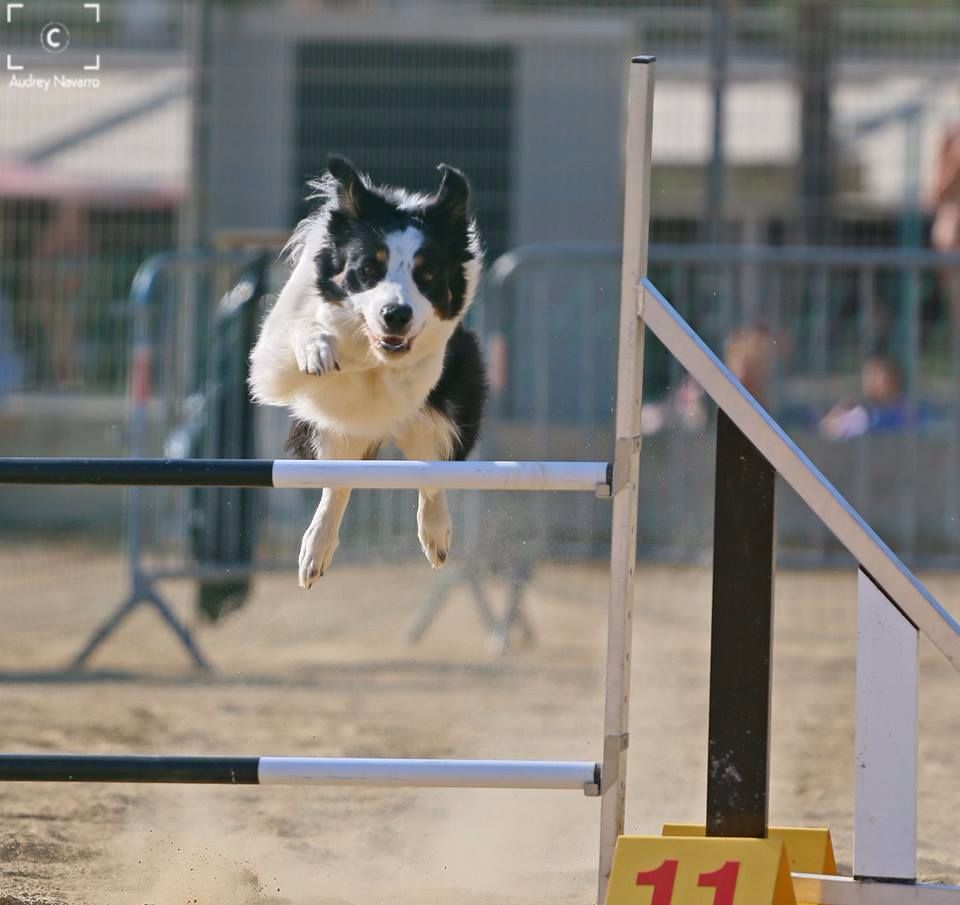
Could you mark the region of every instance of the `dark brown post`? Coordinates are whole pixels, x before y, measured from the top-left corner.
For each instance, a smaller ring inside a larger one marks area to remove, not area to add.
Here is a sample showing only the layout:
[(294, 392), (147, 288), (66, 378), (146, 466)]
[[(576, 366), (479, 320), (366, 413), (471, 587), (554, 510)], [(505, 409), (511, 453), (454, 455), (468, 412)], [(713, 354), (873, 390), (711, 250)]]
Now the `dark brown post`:
[(716, 478), (707, 801), (707, 835), (716, 836), (765, 837), (767, 828), (774, 547), (774, 510), (775, 470), (722, 411), (718, 412)]

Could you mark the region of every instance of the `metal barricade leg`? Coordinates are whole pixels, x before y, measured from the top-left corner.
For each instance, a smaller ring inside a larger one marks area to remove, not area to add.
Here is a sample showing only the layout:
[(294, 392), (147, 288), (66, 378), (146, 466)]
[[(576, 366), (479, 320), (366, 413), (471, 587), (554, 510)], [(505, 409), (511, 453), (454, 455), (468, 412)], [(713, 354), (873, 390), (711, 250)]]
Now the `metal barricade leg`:
[(530, 579), (529, 567), (511, 564), (508, 582), (508, 600), (502, 618), (498, 618), (491, 603), (485, 587), (485, 579), (489, 578), (489, 570), (484, 564), (471, 560), (463, 565), (449, 571), (438, 579), (431, 592), (418, 609), (407, 635), (408, 643), (416, 644), (423, 638), (446, 604), (453, 589), (462, 584), (469, 590), (476, 610), (489, 636), (490, 649), (499, 656), (506, 652), (513, 628), (519, 630), (525, 642), (530, 643), (534, 640), (534, 632), (524, 611), (525, 591)]
[(525, 643), (533, 643), (534, 633), (523, 607), (525, 600), (524, 590), (529, 583), (529, 569), (513, 564), (509, 578), (509, 593), (507, 606), (502, 620), (496, 625), (491, 634), (491, 644), (495, 653), (503, 655), (508, 647), (512, 630), (516, 627), (520, 632)]
[(70, 663), (69, 668), (75, 670), (83, 668), (91, 655), (104, 643), (106, 639), (114, 633), (132, 612), (144, 602), (143, 598), (133, 589), (130, 594), (100, 626), (96, 629)]
[(178, 638), (197, 667), (203, 669), (211, 669), (210, 665), (194, 641), (191, 632), (149, 582), (144, 580), (136, 580), (129, 595), (118, 607), (93, 633), (71, 662), (69, 669), (78, 670), (84, 667), (91, 656), (126, 620), (140, 605), (148, 605), (153, 607)]
[[(264, 254), (226, 254), (213, 256), (202, 250), (157, 254), (142, 265), (134, 279), (130, 299), (133, 317), (133, 340), (130, 363), (128, 457), (142, 459), (148, 452), (148, 409), (153, 395), (154, 359), (161, 356), (155, 331), (157, 288), (166, 272), (180, 269), (200, 273), (214, 265), (242, 268), (238, 279), (216, 308), (218, 324), (240, 321), (239, 346), (251, 345), (257, 317), (256, 305), (267, 291), (268, 259)], [(143, 561), (144, 529), (144, 492), (142, 487), (130, 487), (127, 503), (126, 551), (129, 565), (130, 591), (114, 612), (95, 630), (71, 662), (71, 669), (81, 669), (93, 654), (140, 605), (151, 606), (176, 636), (197, 667), (209, 670), (210, 665), (199, 649), (190, 631), (158, 591)], [(242, 416), (250, 413), (229, 411), (206, 411), (201, 414), (208, 421), (215, 418), (231, 420), (241, 424), (246, 444), (237, 454), (247, 457), (252, 450), (252, 422)], [(232, 377), (232, 389), (239, 388), (246, 403), (246, 373), (234, 373)], [(246, 347), (238, 351), (231, 348), (228, 356), (231, 363), (246, 362)], [(244, 560), (243, 551), (229, 548), (225, 557), (232, 563)], [(239, 499), (242, 507), (244, 490), (233, 490), (231, 500)], [(208, 552), (200, 549), (198, 556)], [(204, 530), (214, 530), (206, 524)]]

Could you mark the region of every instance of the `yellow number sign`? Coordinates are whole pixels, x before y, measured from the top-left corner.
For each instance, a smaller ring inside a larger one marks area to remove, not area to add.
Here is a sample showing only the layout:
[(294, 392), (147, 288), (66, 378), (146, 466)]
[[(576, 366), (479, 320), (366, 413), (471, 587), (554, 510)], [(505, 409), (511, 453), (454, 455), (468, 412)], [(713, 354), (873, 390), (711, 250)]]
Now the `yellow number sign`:
[(781, 839), (702, 838), (693, 836), (658, 837), (621, 836), (617, 843), (607, 895), (607, 905), (797, 905), (784, 845)]
[[(831, 836), (829, 830), (824, 828), (795, 828), (769, 827), (768, 838), (780, 839), (786, 847), (791, 872), (835, 875), (837, 870)], [(664, 824), (662, 832), (662, 836), (705, 836), (705, 827), (701, 824)]]

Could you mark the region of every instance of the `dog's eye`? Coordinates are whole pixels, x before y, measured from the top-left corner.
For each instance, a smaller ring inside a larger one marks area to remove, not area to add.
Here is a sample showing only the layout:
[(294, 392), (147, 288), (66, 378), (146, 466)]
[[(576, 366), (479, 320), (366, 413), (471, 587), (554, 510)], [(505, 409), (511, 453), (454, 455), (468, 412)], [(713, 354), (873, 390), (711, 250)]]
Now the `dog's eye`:
[(421, 281), (425, 283), (429, 283), (433, 281), (435, 276), (433, 271), (425, 269), (422, 269), (419, 273), (419, 277)]
[(367, 261), (362, 264), (359, 270), (360, 276), (365, 282), (371, 282), (377, 279), (378, 273), (378, 267), (373, 262)]

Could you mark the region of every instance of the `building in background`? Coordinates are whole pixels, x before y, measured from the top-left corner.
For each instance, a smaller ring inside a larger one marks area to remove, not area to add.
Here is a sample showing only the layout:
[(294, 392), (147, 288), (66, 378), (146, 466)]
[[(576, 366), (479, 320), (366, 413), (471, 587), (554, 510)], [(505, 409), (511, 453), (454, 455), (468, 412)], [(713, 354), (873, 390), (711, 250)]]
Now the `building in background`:
[[(489, 436), (514, 457), (585, 457), (606, 446), (613, 382), (611, 349), (622, 199), (621, 180), (627, 58), (637, 50), (658, 55), (654, 140), (653, 229), (657, 280), (718, 350), (738, 329), (764, 329), (775, 349), (769, 376), (769, 404), (859, 505), (870, 504), (877, 486), (895, 486), (916, 503), (911, 525), (887, 536), (909, 549), (941, 554), (960, 538), (960, 490), (960, 420), (955, 397), (960, 350), (951, 345), (942, 268), (901, 256), (929, 245), (926, 194), (942, 135), (960, 116), (960, 6), (956, 1), (843, 3), (815, 0), (670, 3), (528, 0), (118, 0), (103, 4), (104, 22), (73, 31), (76, 51), (99, 49), (103, 62), (99, 88), (81, 93), (0, 88), (0, 434), (6, 452), (57, 452), (51, 419), (65, 419), (76, 453), (122, 453), (130, 321), (127, 300), (131, 277), (143, 258), (178, 244), (280, 244), (304, 211), (305, 182), (320, 173), (330, 150), (347, 154), (379, 180), (432, 189), (440, 160), (460, 166), (471, 175), (490, 258), (530, 244), (567, 243), (506, 286), (490, 270), (487, 314), (500, 304), (506, 383)], [(815, 429), (821, 415), (858, 386), (861, 363), (877, 351), (897, 361), (908, 399), (923, 400), (933, 414), (924, 430), (882, 439), (883, 455), (826, 445)], [(664, 433), (651, 439), (644, 479), (670, 491), (657, 511), (643, 510), (642, 541), (700, 549), (710, 524), (697, 481), (709, 464), (710, 444)], [(50, 68), (33, 34), (43, 19), (72, 15), (68, 0), (36, 0), (6, 41), (33, 66)], [(651, 341), (647, 356), (653, 394), (672, 399), (684, 377)], [(941, 475), (952, 510), (914, 494), (916, 470)], [(814, 249), (805, 259), (743, 257), (741, 246), (788, 249), (800, 242)], [(796, 521), (790, 536), (800, 550), (824, 550), (811, 522)], [(605, 517), (584, 509), (576, 519), (593, 538), (601, 546)], [(899, 251), (866, 263), (850, 250), (872, 247)]]
[[(722, 147), (714, 147), (711, 4), (594, 4), (591, 13), (567, 3), (417, 2), (389, 3), (289, 2), (213, 5), (205, 70), (208, 94), (207, 159), (200, 163), (210, 180), (209, 230), (286, 230), (302, 211), (305, 180), (321, 171), (328, 150), (350, 154), (378, 178), (430, 187), (437, 157), (455, 161), (475, 177), (478, 205), (496, 251), (539, 240), (616, 241), (619, 234), (622, 121), (627, 57), (639, 47), (659, 56), (654, 138), (655, 235), (663, 240), (700, 241), (711, 160), (722, 162), (724, 237), (732, 242), (789, 244), (823, 235), (796, 225), (825, 200), (804, 200), (803, 193), (831, 190), (829, 244), (925, 245), (923, 187), (943, 131), (960, 113), (960, 83), (954, 62), (960, 45), (960, 18), (949, 4), (927, 3), (923, 17), (908, 16), (904, 7), (819, 2), (726, 4), (732, 17), (721, 38), (729, 45), (725, 60)], [(828, 8), (830, 33), (801, 28), (808, 45), (830, 47), (830, 121), (817, 127), (830, 135), (828, 160), (810, 162), (825, 149), (812, 146), (806, 69), (797, 36), (801, 9), (811, 6)], [(817, 167), (832, 169), (829, 180), (816, 175)]]
[[(41, 391), (79, 390), (114, 394), (124, 386), (128, 330), (127, 303), (131, 278), (144, 257), (177, 243), (179, 215), (188, 186), (190, 105), (187, 69), (182, 49), (103, 51), (97, 87), (78, 89), (0, 87), (0, 294), (7, 302), (7, 319), (18, 338), (23, 362), (21, 389)], [(25, 34), (22, 47), (10, 53), (34, 78), (49, 78), (59, 71), (27, 44)], [(65, 217), (73, 217), (72, 238), (65, 236)]]

